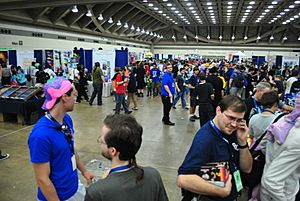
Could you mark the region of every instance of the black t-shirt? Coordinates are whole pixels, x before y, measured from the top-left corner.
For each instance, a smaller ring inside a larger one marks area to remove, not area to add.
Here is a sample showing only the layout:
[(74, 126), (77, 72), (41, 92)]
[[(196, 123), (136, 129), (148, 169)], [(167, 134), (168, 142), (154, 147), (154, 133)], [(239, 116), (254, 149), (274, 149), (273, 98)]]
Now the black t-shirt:
[(212, 104), (211, 96), (214, 92), (213, 93), (213, 88), (211, 84), (209, 83), (202, 83), (204, 84), (200, 84), (195, 87), (195, 94), (198, 105), (200, 103), (208, 103)]
[(176, 79), (177, 84), (179, 89), (180, 89), (181, 92), (183, 92), (185, 87), (184, 88), (184, 83), (185, 81), (182, 75), (178, 75)]
[(215, 75), (211, 75), (207, 77), (206, 82), (211, 84), (214, 90), (215, 95), (217, 99), (221, 99), (222, 95), (223, 86), (223, 82), (220, 78)]
[(139, 67), (138, 69), (137, 67), (136, 74), (136, 78), (138, 82), (144, 82), (144, 77), (146, 73), (146, 71), (143, 67)]

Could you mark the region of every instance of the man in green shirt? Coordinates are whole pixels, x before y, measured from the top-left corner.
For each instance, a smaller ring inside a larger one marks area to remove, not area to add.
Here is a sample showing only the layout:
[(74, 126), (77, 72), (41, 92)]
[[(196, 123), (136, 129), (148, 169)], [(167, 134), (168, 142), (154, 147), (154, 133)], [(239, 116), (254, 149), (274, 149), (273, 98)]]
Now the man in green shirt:
[(94, 67), (92, 76), (93, 78), (93, 85), (94, 89), (92, 95), (90, 99), (89, 104), (92, 105), (94, 100), (97, 94), (97, 105), (102, 105), (102, 96), (103, 84), (105, 81), (103, 72), (101, 68), (100, 69), (100, 64), (99, 62), (95, 62), (95, 66)]

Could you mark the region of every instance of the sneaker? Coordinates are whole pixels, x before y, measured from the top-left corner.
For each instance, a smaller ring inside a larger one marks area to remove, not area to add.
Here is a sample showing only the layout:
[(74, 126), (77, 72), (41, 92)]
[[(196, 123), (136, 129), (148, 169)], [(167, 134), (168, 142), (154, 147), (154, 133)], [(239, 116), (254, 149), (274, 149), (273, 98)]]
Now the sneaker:
[(133, 107), (132, 110), (138, 110), (138, 108), (137, 107)]
[(175, 126), (175, 123), (168, 121), (170, 122), (164, 122), (165, 125)]
[(186, 107), (183, 109), (190, 110), (188, 109), (190, 108)]
[(176, 107), (174, 106), (171, 107), (174, 109), (176, 109)]
[(196, 119), (200, 119), (200, 117), (198, 117), (195, 115), (193, 115), (193, 118)]
[(0, 155), (0, 160), (4, 160), (10, 157), (10, 155), (8, 154), (4, 154), (6, 155)]
[(125, 112), (125, 114), (131, 114), (132, 112), (133, 111), (129, 111)]
[(195, 120), (194, 116), (191, 116), (189, 119), (190, 121), (195, 122)]

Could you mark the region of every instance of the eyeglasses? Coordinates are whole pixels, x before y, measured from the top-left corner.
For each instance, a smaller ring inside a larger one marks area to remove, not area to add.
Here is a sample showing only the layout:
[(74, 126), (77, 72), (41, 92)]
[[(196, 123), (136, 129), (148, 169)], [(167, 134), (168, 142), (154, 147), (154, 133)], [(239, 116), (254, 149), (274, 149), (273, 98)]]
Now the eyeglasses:
[(245, 121), (244, 120), (243, 118), (237, 118), (227, 114), (224, 112), (223, 113), (229, 121), (238, 123), (239, 124)]
[(98, 143), (102, 144), (106, 144), (101, 138), (100, 136), (97, 140)]

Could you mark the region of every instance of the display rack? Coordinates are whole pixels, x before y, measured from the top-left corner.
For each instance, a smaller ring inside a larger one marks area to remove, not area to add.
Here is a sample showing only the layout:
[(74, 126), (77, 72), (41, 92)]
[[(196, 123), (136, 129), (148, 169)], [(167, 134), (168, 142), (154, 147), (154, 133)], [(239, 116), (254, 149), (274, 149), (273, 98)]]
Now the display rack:
[(40, 92), (41, 92), (41, 89), (39, 88), (30, 87), (22, 86), (4, 86), (0, 88), (0, 98), (7, 99), (21, 100), (26, 101)]

